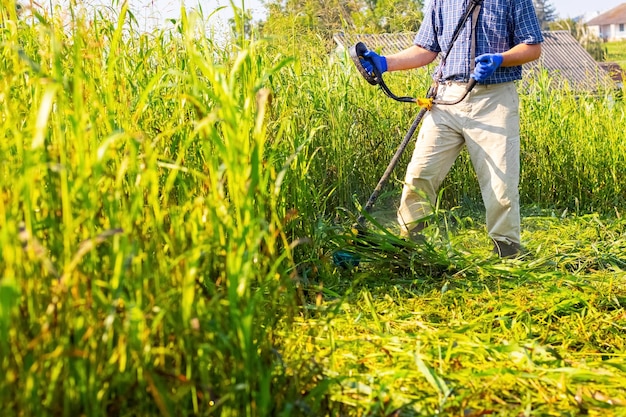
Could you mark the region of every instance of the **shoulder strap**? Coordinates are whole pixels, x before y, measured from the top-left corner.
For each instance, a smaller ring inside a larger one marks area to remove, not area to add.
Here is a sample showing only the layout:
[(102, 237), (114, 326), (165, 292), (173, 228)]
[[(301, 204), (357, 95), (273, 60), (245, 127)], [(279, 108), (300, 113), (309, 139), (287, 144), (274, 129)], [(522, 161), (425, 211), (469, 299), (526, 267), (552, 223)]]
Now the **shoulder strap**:
[(476, 28), (479, 14), (482, 3), (482, 0), (480, 0), (474, 9), (472, 16), (472, 31), (471, 44), (470, 67), (470, 72), (473, 72), (475, 66), (476, 44)]
[(468, 19), (472, 16), (472, 43), (471, 41), (472, 54), (470, 66), (472, 70), (474, 65), (475, 45), (475, 30), (478, 17), (483, 0), (471, 0), (466, 10), (460, 19), (453, 33), (448, 49), (442, 58), (440, 68), (443, 68), (455, 42), (463, 29)]

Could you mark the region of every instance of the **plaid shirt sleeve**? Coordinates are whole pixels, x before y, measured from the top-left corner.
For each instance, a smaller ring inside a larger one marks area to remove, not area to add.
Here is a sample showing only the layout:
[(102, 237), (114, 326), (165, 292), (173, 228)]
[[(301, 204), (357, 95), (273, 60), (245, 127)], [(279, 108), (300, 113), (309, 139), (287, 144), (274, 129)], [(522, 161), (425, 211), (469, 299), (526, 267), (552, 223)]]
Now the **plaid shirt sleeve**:
[(438, 37), (436, 33), (436, 14), (435, 12), (437, 0), (429, 0), (424, 15), (424, 19), (414, 40), (414, 44), (432, 52), (436, 52), (438, 53), (442, 51), (438, 41)]
[[(536, 44), (543, 41), (541, 31), (532, 0), (484, 0), (477, 25), (476, 42), (476, 56), (486, 53), (502, 53), (519, 44)], [(453, 32), (467, 7), (469, 0), (430, 0), (424, 15), (423, 22), (414, 40), (414, 44), (430, 51), (439, 53), (448, 50)], [(464, 29), (453, 46), (439, 81), (450, 80), (468, 82), (471, 71), (470, 57), (471, 22), (466, 22)], [(521, 79), (522, 66), (516, 67), (500, 67), (486, 83), (500, 83)], [(434, 71), (437, 75), (439, 67)]]
[(523, 44), (537, 44), (543, 42), (543, 37), (541, 32), (539, 23), (534, 6), (531, 0), (525, 0), (521, 1), (514, 1), (513, 21), (516, 22), (514, 33), (514, 45)]

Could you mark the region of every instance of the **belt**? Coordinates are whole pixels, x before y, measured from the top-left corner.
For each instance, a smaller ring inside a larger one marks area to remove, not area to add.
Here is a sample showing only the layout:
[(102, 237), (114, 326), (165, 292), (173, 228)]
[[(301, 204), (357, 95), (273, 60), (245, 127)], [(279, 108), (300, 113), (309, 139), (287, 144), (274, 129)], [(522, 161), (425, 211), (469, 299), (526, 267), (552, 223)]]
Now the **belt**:
[(466, 80), (444, 80), (440, 82), (440, 84), (447, 85), (453, 85), (451, 84), (458, 85), (466, 85), (470, 82)]

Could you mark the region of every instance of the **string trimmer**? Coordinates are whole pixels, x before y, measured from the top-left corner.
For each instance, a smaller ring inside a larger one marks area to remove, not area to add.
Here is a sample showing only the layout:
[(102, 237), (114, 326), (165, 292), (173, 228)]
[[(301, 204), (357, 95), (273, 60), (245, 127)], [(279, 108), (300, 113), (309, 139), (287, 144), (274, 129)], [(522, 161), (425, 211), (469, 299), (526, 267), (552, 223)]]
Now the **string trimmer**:
[[(375, 65), (372, 65), (374, 72), (370, 73), (362, 66), (361, 59), (369, 59), (363, 55), (369, 50), (364, 43), (358, 42), (349, 49), (349, 53), (359, 73), (372, 85), (378, 85), (385, 94), (394, 100), (401, 102), (418, 104), (421, 108), (396, 151), (387, 167), (367, 201), (357, 219), (357, 223), (353, 227), (359, 235), (365, 232), (366, 217), (370, 212), (400, 159), (413, 135), (427, 111), (431, 109), (433, 105), (452, 105), (460, 103), (474, 87), (477, 82), (471, 77), (463, 94), (458, 100), (448, 101), (435, 99), (436, 89), (436, 83), (429, 90), (426, 98), (416, 98), (396, 95), (389, 89)], [(356, 266), (359, 262), (359, 258), (355, 253), (341, 249), (333, 254), (334, 263), (343, 267)]]

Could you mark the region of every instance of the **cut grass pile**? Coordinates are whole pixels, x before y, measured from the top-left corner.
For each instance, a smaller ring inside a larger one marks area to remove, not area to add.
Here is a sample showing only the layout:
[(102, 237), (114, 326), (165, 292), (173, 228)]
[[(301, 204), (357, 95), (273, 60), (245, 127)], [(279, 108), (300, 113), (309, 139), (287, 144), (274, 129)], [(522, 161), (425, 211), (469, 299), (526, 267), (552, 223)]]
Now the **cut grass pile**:
[[(528, 253), (520, 260), (501, 261), (488, 256), (486, 242), (481, 242), (482, 230), (476, 227), (456, 229), (455, 247), (472, 249), (472, 253), (449, 258), (448, 270), (439, 270), (438, 276), (420, 276), (409, 270), (410, 260), (395, 254), (395, 274), (390, 275), (388, 265), (375, 262), (354, 269), (333, 284), (327, 281), (320, 287), (317, 304), (310, 306), (310, 318), (298, 321), (299, 337), (285, 335), (288, 346), (300, 343), (310, 357), (321, 364), (332, 381), (332, 399), (350, 416), (349, 410), (361, 410), (354, 415), (407, 416), (457, 415), (470, 416), (576, 416), (581, 415), (618, 416), (626, 414), (626, 390), (623, 381), (626, 376), (626, 285), (626, 240), (623, 221), (602, 220), (597, 216), (536, 216), (524, 217), (524, 238)], [(442, 250), (435, 245), (433, 256)]]

